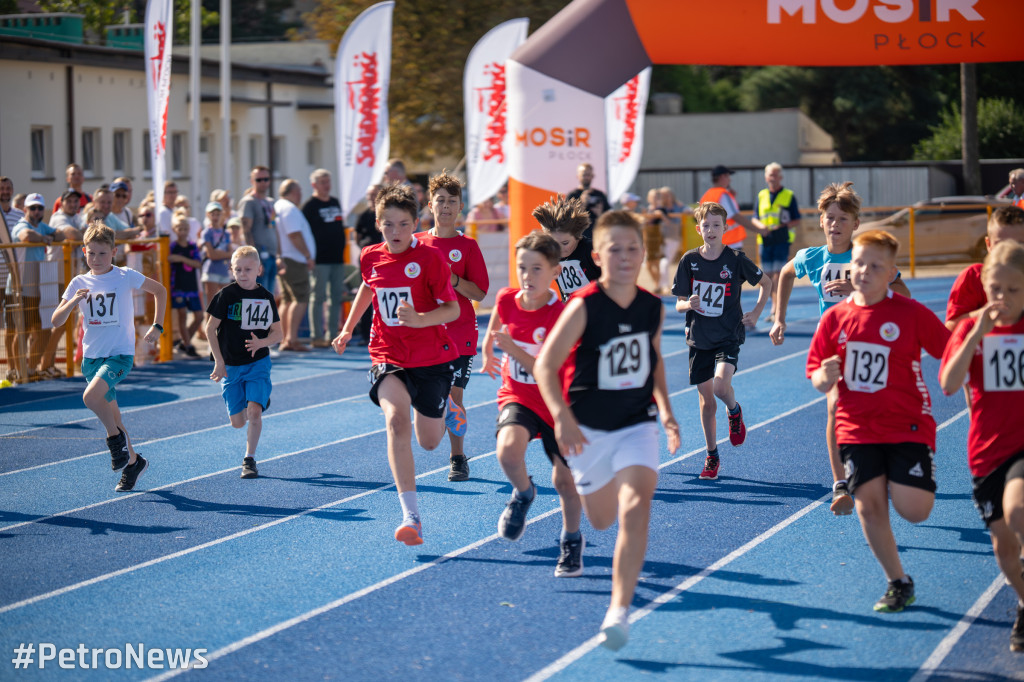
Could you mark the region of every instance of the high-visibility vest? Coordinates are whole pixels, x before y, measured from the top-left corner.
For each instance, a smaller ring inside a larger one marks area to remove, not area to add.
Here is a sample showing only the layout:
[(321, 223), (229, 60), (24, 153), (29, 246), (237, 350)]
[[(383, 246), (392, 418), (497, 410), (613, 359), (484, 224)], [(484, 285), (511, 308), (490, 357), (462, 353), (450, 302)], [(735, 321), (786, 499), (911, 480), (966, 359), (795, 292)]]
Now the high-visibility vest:
[[(777, 228), (781, 224), (780, 215), (782, 209), (786, 209), (792, 204), (793, 192), (787, 188), (783, 188), (776, 194), (775, 201), (771, 201), (769, 188), (761, 189), (758, 195), (758, 215), (761, 222), (770, 231)], [(794, 241), (795, 232), (792, 226), (788, 231), (790, 244)], [(763, 243), (762, 237), (759, 233), (757, 240), (759, 245)]]
[(1024, 196), (1022, 196), (1015, 199), (1017, 200), (1012, 204), (1020, 208), (1024, 209)]
[[(728, 245), (743, 242), (746, 237), (746, 232), (745, 228), (733, 219), (726, 220), (727, 229), (722, 238), (722, 243)], [(729, 189), (715, 186), (707, 190), (701, 198), (700, 203), (711, 201), (719, 204), (721, 198), (724, 194), (728, 193), (735, 203), (735, 196)]]

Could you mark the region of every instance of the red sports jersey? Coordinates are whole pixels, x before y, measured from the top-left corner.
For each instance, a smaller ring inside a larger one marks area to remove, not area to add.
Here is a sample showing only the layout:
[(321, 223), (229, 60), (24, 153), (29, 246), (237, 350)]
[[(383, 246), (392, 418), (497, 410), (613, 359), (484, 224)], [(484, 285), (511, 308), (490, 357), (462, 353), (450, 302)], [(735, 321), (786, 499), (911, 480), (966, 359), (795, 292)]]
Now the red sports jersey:
[[(475, 240), (460, 234), (454, 237), (446, 238), (437, 237), (431, 232), (420, 232), (416, 236), (422, 243), (437, 249), (449, 264), (452, 272), (460, 278), (469, 280), (486, 292), (490, 286), (485, 262), (478, 244)], [(478, 329), (476, 313), (472, 301), (459, 293), (457, 297), (460, 307), (460, 315), (457, 320), (447, 325), (448, 332), (460, 355), (475, 355), (477, 351)]]
[[(515, 288), (502, 288), (497, 294), (495, 302), (495, 314), (516, 343), (534, 357), (538, 355), (543, 342), (553, 327), (564, 306), (558, 294), (551, 289), (549, 302), (540, 309), (530, 311), (522, 309), (518, 295), (520, 290)], [(498, 391), (499, 410), (509, 403), (518, 403), (530, 409), (550, 426), (554, 426), (553, 419), (541, 396), (540, 390), (532, 374), (527, 371), (509, 354), (504, 354), (501, 366), (502, 384)]]
[(981, 282), (981, 274), (982, 264), (971, 264), (959, 274), (952, 287), (947, 304), (946, 315), (946, 322), (979, 309), (987, 303), (987, 297)]
[(364, 248), (360, 256), (360, 265), (363, 282), (373, 291), (372, 305), (374, 310), (369, 348), (373, 364), (389, 363), (404, 367), (418, 367), (434, 365), (457, 358), (458, 353), (443, 324), (420, 328), (405, 327), (398, 324), (397, 309), (401, 300), (409, 301), (417, 312), (428, 312), (437, 308), (441, 302), (456, 300), (456, 295), (450, 283), (450, 271), (445, 261), (436, 250), (422, 245), (414, 237), (410, 248), (399, 254), (391, 254), (385, 242)]
[[(969, 388), (971, 420), (969, 428), (967, 449), (970, 470), (973, 476), (986, 476), (1011, 456), (1024, 449), (1024, 420), (1020, 419), (1024, 411), (1024, 319), (1011, 326), (997, 327), (984, 337), (971, 362), (967, 384)], [(968, 318), (961, 321), (953, 333), (942, 359), (943, 368), (975, 326), (977, 320)]]
[(841, 444), (862, 444), (911, 442), (927, 444), (934, 451), (936, 426), (932, 415), (930, 397), (921, 373), (921, 349), (937, 358), (941, 357), (950, 334), (935, 314), (918, 302), (893, 293), (890, 289), (885, 299), (871, 306), (856, 305), (851, 297), (825, 311), (812, 340), (806, 368), (808, 378), (825, 359), (837, 354), (840, 358), (841, 374), (836, 419), (837, 442)]

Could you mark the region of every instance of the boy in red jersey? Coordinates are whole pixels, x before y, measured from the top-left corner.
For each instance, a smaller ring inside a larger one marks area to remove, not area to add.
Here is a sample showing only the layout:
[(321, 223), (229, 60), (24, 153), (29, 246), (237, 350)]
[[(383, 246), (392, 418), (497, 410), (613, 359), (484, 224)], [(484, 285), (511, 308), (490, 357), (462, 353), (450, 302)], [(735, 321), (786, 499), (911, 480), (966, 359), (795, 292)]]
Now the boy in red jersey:
[(837, 443), (865, 537), (889, 582), (887, 592), (873, 607), (878, 612), (898, 612), (915, 601), (914, 583), (903, 569), (889, 519), (889, 497), (897, 514), (914, 524), (927, 519), (933, 506), (936, 488), (933, 459), (936, 429), (927, 388), (921, 375), (920, 359), (922, 348), (935, 358), (941, 357), (950, 334), (939, 319), (922, 304), (892, 292), (888, 284), (894, 279), (898, 241), (884, 231), (872, 230), (855, 237), (851, 263), (851, 279), (854, 290), (850, 297), (825, 311), (814, 335), (805, 369), (815, 388), (825, 394), (839, 383), (836, 414)]
[[(977, 263), (969, 266), (959, 275), (953, 284), (947, 304), (946, 317), (946, 327), (952, 331), (960, 320), (979, 311), (988, 302), (981, 281), (982, 263)], [(1013, 240), (1024, 243), (1024, 209), (1012, 205), (999, 207), (992, 212), (987, 225), (986, 246), (991, 251), (1000, 241)]]
[(1018, 597), (1017, 616), (1011, 632), (1010, 651), (1024, 651), (1024, 580), (1019, 559), (1021, 548), (1019, 538), (1024, 536), (1024, 437), (1020, 417), (1024, 410), (1024, 375), (1018, 370), (1024, 363), (1024, 247), (1014, 241), (1003, 241), (993, 248), (986, 259), (980, 277), (988, 301), (977, 315), (970, 316), (959, 323), (947, 345), (940, 370), (940, 384), (947, 395), (956, 392), (966, 379), (971, 415), (967, 451), (973, 482), (975, 504), (989, 530), (997, 562)]
[[(651, 502), (657, 483), (659, 456), (657, 418), (660, 414), (670, 453), (679, 449), (679, 428), (672, 411), (660, 349), (664, 310), (660, 298), (637, 287), (636, 280), (645, 258), (640, 223), (636, 215), (622, 210), (603, 213), (594, 228), (595, 259), (602, 276), (574, 295), (542, 347), (533, 370), (542, 395), (553, 417), (557, 442), (570, 467), (588, 519), (594, 528), (602, 531), (618, 521), (619, 527), (613, 561), (611, 602), (601, 627), (604, 646), (617, 651), (628, 641), (628, 613), (646, 551)], [(565, 365), (565, 381), (560, 379)]]
[[(377, 227), (384, 237), (384, 242), (364, 248), (360, 255), (361, 284), (343, 329), (331, 343), (338, 354), (343, 354), (355, 327), (371, 302), (374, 310), (369, 348), (372, 364), (370, 398), (383, 409), (387, 425), (389, 464), (396, 484), (404, 518), (395, 532), (395, 539), (407, 545), (422, 545), (422, 529), (416, 497), (415, 470), (411, 442), (413, 430), (421, 447), (431, 451), (439, 445), (445, 429), (443, 418), (458, 352), (443, 326), (458, 317), (459, 306), (451, 282), (451, 273), (444, 258), (434, 249), (425, 246), (414, 237), (419, 209), (411, 189), (402, 184), (382, 189), (376, 200)], [(410, 407), (415, 409), (414, 417), (410, 419)]]
[(458, 178), (444, 171), (429, 180), (430, 209), (434, 217), (435, 226), (428, 231), (415, 235), (419, 241), (438, 250), (448, 263), (451, 270), (451, 284), (457, 294), (460, 311), (459, 318), (445, 326), (459, 354), (455, 364), (455, 378), (448, 401), (446, 419), (451, 445), (449, 481), (463, 481), (469, 478), (468, 461), (464, 451), (464, 438), (468, 426), (463, 402), (464, 390), (468, 383), (477, 349), (478, 329), (473, 301), (481, 301), (487, 293), (489, 280), (485, 262), (477, 241), (456, 231), (456, 221), (462, 210), (462, 186)]
[[(582, 507), (571, 473), (559, 450), (553, 427), (553, 420), (533, 376), (535, 357), (564, 307), (557, 293), (548, 287), (559, 273), (560, 246), (552, 237), (537, 229), (518, 241), (516, 245), (516, 271), (521, 288), (503, 288), (497, 293), (483, 348), (483, 370), (493, 378), (500, 374), (503, 383), (498, 391), (497, 458), (514, 491), (498, 523), (498, 534), (511, 541), (519, 540), (525, 529), (527, 512), (536, 495), (536, 488), (527, 472), (525, 457), (528, 444), (534, 438), (540, 437), (547, 455), (552, 464), (552, 482), (559, 496), (563, 520), (560, 542), (560, 554), (554, 577), (577, 577), (583, 573), (582, 555), (584, 541), (579, 529)], [(494, 355), (495, 344), (505, 353), (500, 362)]]

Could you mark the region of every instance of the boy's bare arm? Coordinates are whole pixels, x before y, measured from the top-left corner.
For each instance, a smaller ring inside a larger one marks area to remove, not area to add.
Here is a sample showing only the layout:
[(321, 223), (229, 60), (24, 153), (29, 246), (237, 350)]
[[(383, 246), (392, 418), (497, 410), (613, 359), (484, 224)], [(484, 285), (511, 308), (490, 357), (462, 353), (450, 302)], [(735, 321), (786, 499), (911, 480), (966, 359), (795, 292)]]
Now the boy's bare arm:
[[(156, 302), (156, 307), (155, 318), (152, 323), (154, 325), (160, 325), (165, 316), (167, 296), (166, 288), (159, 282), (147, 277), (140, 288), (144, 291), (153, 295)], [(146, 341), (154, 344), (161, 334), (151, 327), (147, 332), (145, 336)]]
[(559, 370), (582, 335), (587, 323), (586, 310), (581, 299), (571, 299), (556, 322), (554, 327), (543, 345), (534, 365), (534, 376), (543, 398), (555, 421), (556, 438), (563, 456), (580, 454), (586, 441), (571, 410), (563, 397), (559, 377)]
[(679, 449), (680, 441), (679, 426), (674, 416), (668, 391), (664, 359), (661, 353), (661, 331), (664, 325), (664, 310), (663, 308), (658, 332), (653, 339), (652, 343), (659, 358), (654, 374), (653, 395), (659, 410), (659, 415), (661, 419), (663, 428), (666, 432), (668, 449), (672, 455)]
[(397, 316), (400, 324), (415, 328), (420, 328), (445, 324), (455, 321), (458, 317), (460, 311), (458, 302), (455, 300), (442, 302), (436, 309), (423, 313), (417, 312), (407, 301), (403, 300), (399, 304), (397, 310)]
[(54, 328), (62, 326), (67, 320), (72, 310), (77, 306), (79, 302), (88, 295), (89, 289), (84, 288), (76, 291), (75, 295), (70, 299), (62, 300), (54, 311), (51, 317), (51, 322)]
[(911, 293), (909, 289), (902, 278), (903, 277), (897, 277), (897, 279), (890, 283), (890, 287), (894, 292), (909, 298), (911, 297)]
[(775, 346), (783, 344), (786, 327), (786, 316), (788, 309), (788, 303), (791, 296), (796, 278), (794, 260), (790, 260), (783, 268), (780, 274), (777, 293), (775, 297), (775, 320), (769, 334), (770, 339)]

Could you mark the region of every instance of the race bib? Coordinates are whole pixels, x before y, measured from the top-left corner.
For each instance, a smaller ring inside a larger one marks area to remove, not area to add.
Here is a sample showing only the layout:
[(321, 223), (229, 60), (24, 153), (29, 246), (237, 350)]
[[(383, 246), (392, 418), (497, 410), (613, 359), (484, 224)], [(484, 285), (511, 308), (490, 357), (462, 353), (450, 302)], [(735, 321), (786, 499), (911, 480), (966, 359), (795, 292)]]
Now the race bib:
[(246, 331), (253, 330), (268, 330), (273, 322), (273, 317), (270, 300), (261, 298), (259, 299), (243, 299), (241, 311), (241, 329)]
[(1024, 390), (1024, 335), (988, 335), (983, 338), (984, 384), (984, 391), (1017, 391)]
[(567, 260), (561, 262), (562, 271), (556, 280), (564, 298), (566, 298), (575, 291), (582, 288), (587, 285), (589, 281), (584, 273), (580, 260)]
[(693, 280), (693, 294), (700, 298), (700, 309), (694, 311), (706, 317), (717, 317), (723, 314), (726, 296), (726, 283), (718, 282), (708, 282)]
[(846, 353), (844, 367), (844, 379), (849, 389), (858, 392), (873, 393), (884, 389), (887, 384), (889, 367), (888, 363), (890, 348), (879, 344), (855, 341), (849, 341), (846, 346)]
[(399, 320), (397, 313), (399, 305), (402, 301), (406, 301), (411, 305), (412, 300), (411, 287), (389, 287), (376, 289), (376, 293), (378, 305), (378, 312), (382, 321), (389, 326), (399, 326)]
[(600, 360), (598, 368), (598, 388), (602, 390), (622, 390), (641, 387), (645, 384), (650, 373), (649, 337), (646, 333), (641, 332), (616, 337), (600, 347)]
[(120, 321), (116, 304), (117, 292), (90, 292), (79, 306), (83, 310), (86, 327), (93, 327), (118, 326)]
[[(522, 384), (528, 384), (535, 385), (536, 381), (532, 374), (528, 371), (510, 354), (506, 353), (503, 357), (503, 361), (507, 363), (508, 375), (512, 380)], [(528, 343), (516, 341), (515, 343), (535, 358), (539, 353), (540, 349), (540, 344)]]
[(846, 295), (832, 292), (825, 292), (824, 285), (829, 282), (837, 280), (849, 280), (851, 275), (851, 264), (847, 264), (827, 263), (823, 268), (821, 276), (822, 295), (826, 301), (837, 302), (846, 298)]

